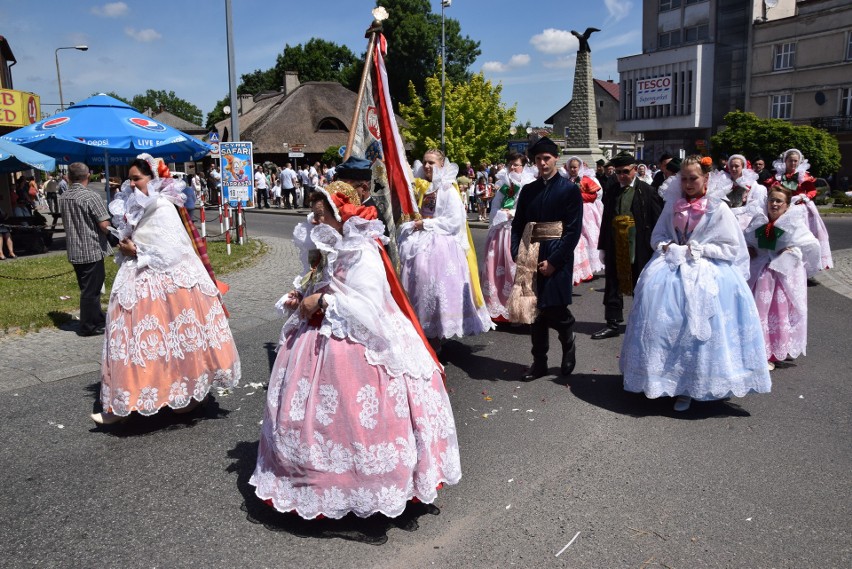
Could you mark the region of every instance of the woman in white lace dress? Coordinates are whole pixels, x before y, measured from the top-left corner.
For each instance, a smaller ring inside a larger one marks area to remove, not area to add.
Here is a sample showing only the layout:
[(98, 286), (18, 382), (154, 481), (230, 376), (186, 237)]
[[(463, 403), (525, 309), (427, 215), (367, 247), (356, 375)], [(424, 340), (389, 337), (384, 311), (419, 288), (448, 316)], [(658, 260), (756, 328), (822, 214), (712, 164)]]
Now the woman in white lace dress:
[(269, 384), (256, 468), (251, 478), (257, 496), (281, 512), (294, 512), (305, 520), (322, 516), (337, 519), (351, 512), (362, 518), (378, 512), (391, 517), (399, 516), (412, 498), (432, 504), (442, 483), (456, 484), (461, 476), (457, 437), (452, 411), (443, 380), (443, 370), (408, 316), (401, 309), (397, 299), (402, 291), (391, 264), (383, 260), (384, 225), (375, 219), (375, 208), (360, 208), (354, 189), (342, 182), (335, 182), (310, 196), (312, 214), (294, 230), (294, 239), (308, 271), (277, 304), (286, 316)]
[(682, 162), (680, 172), (663, 188), (666, 204), (650, 239), (656, 252), (642, 272), (636, 287), (634, 305), (629, 318), (620, 360), (625, 390), (644, 393), (649, 398), (676, 397), (675, 411), (685, 411), (693, 400), (714, 400), (732, 396), (741, 397), (751, 392), (770, 392), (771, 382), (765, 361), (763, 332), (755, 303), (748, 286), (749, 258), (743, 234), (732, 211), (723, 201), (732, 184), (725, 172), (710, 173), (708, 165), (702, 164), (698, 156), (690, 156)]
[(164, 407), (187, 412), (206, 398), (212, 386), (227, 388), (237, 385), (241, 372), (240, 361), (217, 287), (198, 255), (175, 207), (183, 205), (185, 183), (171, 178), (166, 166), (145, 154), (131, 164), (128, 180), (109, 207), (120, 241), (117, 259), (120, 266), (111, 291), (107, 314), (102, 366), (101, 402), (104, 412), (91, 415), (98, 424), (116, 423), (133, 412), (152, 416)]

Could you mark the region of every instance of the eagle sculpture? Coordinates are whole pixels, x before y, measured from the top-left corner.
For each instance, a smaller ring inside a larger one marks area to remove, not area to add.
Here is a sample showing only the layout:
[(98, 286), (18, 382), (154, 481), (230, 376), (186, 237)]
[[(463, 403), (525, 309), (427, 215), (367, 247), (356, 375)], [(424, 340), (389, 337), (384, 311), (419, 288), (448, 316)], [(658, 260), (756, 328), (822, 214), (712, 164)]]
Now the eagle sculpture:
[(578, 38), (579, 42), (579, 52), (591, 52), (588, 41), (589, 38), (592, 33), (600, 31), (600, 30), (596, 28), (588, 27), (582, 35), (575, 30), (571, 30), (571, 34)]

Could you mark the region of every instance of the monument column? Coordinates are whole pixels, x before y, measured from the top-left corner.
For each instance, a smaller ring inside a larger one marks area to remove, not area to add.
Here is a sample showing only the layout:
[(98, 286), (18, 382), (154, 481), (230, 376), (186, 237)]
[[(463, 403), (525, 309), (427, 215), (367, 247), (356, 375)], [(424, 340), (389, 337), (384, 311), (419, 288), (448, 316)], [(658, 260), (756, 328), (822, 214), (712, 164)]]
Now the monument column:
[(594, 89), (591, 60), (591, 52), (588, 42), (589, 36), (599, 29), (588, 28), (582, 36), (574, 30), (570, 32), (580, 40), (580, 46), (577, 52), (572, 97), (568, 123), (569, 131), (566, 141), (566, 153), (559, 162), (564, 162), (568, 156), (577, 155), (593, 169), (597, 160), (603, 158), (600, 148), (597, 130), (597, 110)]

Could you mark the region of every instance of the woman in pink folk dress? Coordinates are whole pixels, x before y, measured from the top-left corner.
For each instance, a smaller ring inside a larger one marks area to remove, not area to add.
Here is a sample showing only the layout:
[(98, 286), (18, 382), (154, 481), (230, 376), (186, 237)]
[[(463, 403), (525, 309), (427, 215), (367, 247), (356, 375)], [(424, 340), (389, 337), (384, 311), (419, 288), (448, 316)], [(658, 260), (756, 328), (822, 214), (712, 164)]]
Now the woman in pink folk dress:
[(793, 193), (792, 205), (804, 207), (806, 210), (808, 225), (811, 231), (818, 240), (821, 248), (821, 260), (818, 270), (826, 270), (833, 267), (833, 260), (830, 247), (828, 231), (813, 201), (818, 193), (814, 178), (808, 171), (810, 166), (808, 161), (798, 149), (793, 148), (784, 152), (779, 159), (772, 162), (776, 172), (776, 176), (767, 181), (767, 189), (778, 187), (785, 187)]
[(807, 278), (817, 272), (821, 264), (819, 242), (809, 229), (805, 208), (791, 206), (792, 192), (788, 189), (777, 186), (769, 192), (761, 212), (754, 217), (745, 234), (751, 257), (751, 264), (749, 285), (754, 295), (764, 334), (769, 370), (775, 369), (774, 362), (806, 354), (807, 336)]
[(185, 183), (171, 178), (163, 163), (143, 154), (131, 164), (128, 180), (109, 207), (120, 241), (117, 261), (120, 265), (111, 292), (107, 314), (102, 366), (101, 402), (104, 412), (91, 415), (98, 424), (116, 423), (134, 412), (148, 416), (167, 406), (178, 411), (189, 411), (206, 398), (212, 386), (227, 388), (236, 386), (241, 376), (240, 360), (217, 287), (195, 250), (175, 205), (183, 205)]
[(288, 317), (280, 335), (279, 351), (271, 373), (256, 468), (250, 480), (257, 496), (281, 512), (293, 512), (305, 519), (324, 517), (338, 519), (351, 512), (362, 518), (378, 512), (394, 518), (402, 513), (410, 499), (432, 504), (441, 485), (458, 483), (461, 473), (455, 425), (440, 366), (427, 349), (425, 341), (394, 299), (391, 287), (402, 292), (391, 266), (383, 264), (380, 243), (385, 241), (382, 222), (364, 219), (354, 189), (340, 181), (312, 194), (310, 219), (294, 229), (294, 239), (309, 272), (295, 281), (296, 288), (277, 303)]
[(600, 184), (597, 180), (594, 171), (584, 165), (581, 159), (576, 156), (571, 156), (559, 173), (579, 186), (583, 200), (583, 225), (580, 239), (574, 251), (573, 284), (576, 285), (593, 279), (596, 272), (602, 271), (604, 267), (598, 247), (603, 212), (602, 193)]
[(527, 165), (527, 157), (519, 153), (511, 153), (507, 160), (507, 167), (497, 174), (496, 183), (497, 190), (493, 199), (490, 215), (490, 225), (485, 247), (485, 259), (481, 273), (482, 293), (491, 318), (496, 323), (509, 322), (508, 310), (506, 306), (515, 279), (516, 265), (511, 256), (511, 223), (522, 186), (535, 180), (537, 170), (533, 167)]

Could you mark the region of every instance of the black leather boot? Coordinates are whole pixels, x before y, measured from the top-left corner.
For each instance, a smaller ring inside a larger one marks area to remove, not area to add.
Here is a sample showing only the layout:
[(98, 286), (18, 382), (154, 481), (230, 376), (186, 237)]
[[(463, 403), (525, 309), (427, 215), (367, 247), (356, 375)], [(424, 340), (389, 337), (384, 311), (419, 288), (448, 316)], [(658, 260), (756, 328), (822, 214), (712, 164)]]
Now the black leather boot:
[(559, 338), (562, 346), (561, 375), (566, 376), (571, 375), (576, 365), (576, 355), (575, 336), (573, 333), (560, 334)]
[(615, 337), (620, 334), (619, 327), (619, 323), (615, 321), (608, 320), (605, 328), (602, 329), (592, 334), (591, 339), (596, 340), (605, 339)]
[(548, 374), (547, 359), (540, 359), (536, 358), (531, 366), (526, 371), (521, 378), (522, 381), (531, 381)]

